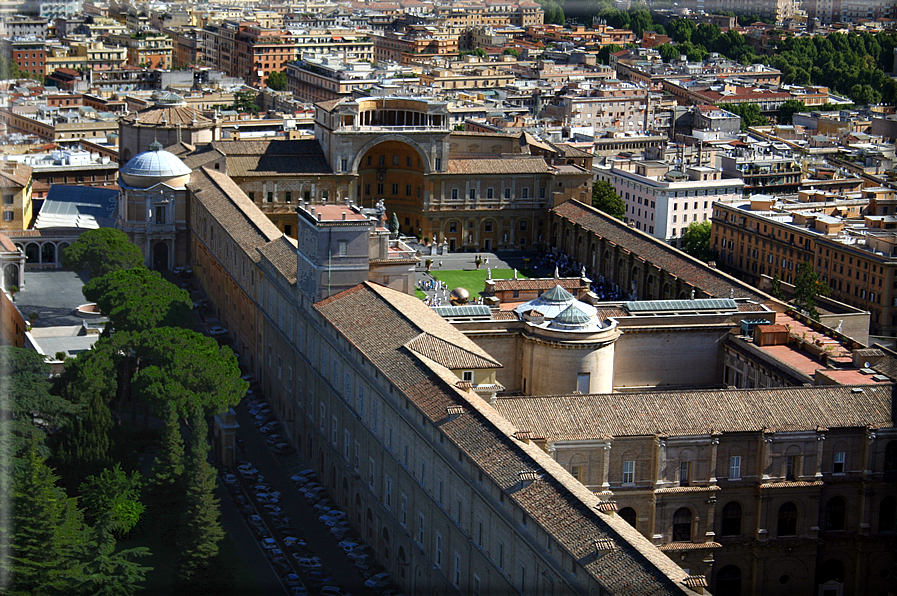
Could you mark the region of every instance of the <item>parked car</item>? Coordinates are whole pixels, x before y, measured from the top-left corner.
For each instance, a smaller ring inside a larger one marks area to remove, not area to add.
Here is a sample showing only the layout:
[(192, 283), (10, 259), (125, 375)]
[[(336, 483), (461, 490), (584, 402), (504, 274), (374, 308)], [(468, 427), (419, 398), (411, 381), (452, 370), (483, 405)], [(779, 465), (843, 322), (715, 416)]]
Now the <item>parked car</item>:
[(297, 559), (296, 564), (300, 567), (307, 570), (318, 569), (323, 566), (321, 559), (316, 556), (308, 557)]
[(262, 547), (267, 550), (273, 549), (277, 548), (277, 542), (272, 538), (266, 538), (261, 541)]
[(351, 596), (351, 593), (337, 586), (327, 585), (321, 587), (319, 593), (323, 596)]
[(281, 442), (274, 445), (273, 451), (278, 455), (291, 455), (296, 453), (296, 449), (291, 445), (285, 442)]
[(339, 543), (339, 545), (343, 550), (344, 552), (348, 553), (354, 550), (363, 546), (365, 546), (360, 543), (355, 541), (349, 540), (344, 540)]
[(228, 334), (228, 332), (226, 328), (219, 326), (213, 326), (208, 328), (208, 332), (210, 336), (215, 337), (220, 337)]
[(289, 573), (283, 578), (288, 587), (303, 586), (302, 582), (298, 575), (294, 573)]
[(263, 504), (267, 504), (276, 505), (279, 501), (279, 496), (272, 493), (256, 493), (256, 499), (259, 503)]
[(280, 442), (285, 442), (286, 439), (280, 434), (271, 434), (266, 438), (266, 442), (270, 447)]
[(223, 475), (223, 481), (227, 486), (232, 487), (237, 485), (237, 480), (236, 475), (229, 473)]
[(294, 536), (286, 536), (283, 538), (283, 542), (286, 547), (303, 547), (308, 546), (306, 542)]
[(260, 427), (260, 433), (267, 434), (273, 431), (281, 425), (277, 420), (273, 420)]
[(375, 575), (370, 578), (365, 582), (365, 586), (370, 589), (375, 590), (384, 588), (391, 584), (391, 580), (390, 576), (387, 572), (383, 572)]
[(262, 507), (263, 509), (272, 514), (277, 513), (281, 513), (282, 509), (276, 505), (272, 504), (268, 503), (270, 504), (264, 504)]
[(326, 571), (320, 570), (314, 570), (307, 573), (306, 576), (313, 586), (320, 586), (333, 583), (335, 581), (333, 577), (329, 575)]

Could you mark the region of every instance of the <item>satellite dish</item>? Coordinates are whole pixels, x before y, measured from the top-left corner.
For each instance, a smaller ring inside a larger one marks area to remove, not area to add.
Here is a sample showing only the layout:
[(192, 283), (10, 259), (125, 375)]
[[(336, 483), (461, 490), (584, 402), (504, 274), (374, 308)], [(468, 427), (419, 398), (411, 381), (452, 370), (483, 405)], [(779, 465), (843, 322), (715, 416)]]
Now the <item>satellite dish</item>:
[(868, 368), (870, 367), (870, 363), (867, 361), (868, 362), (864, 362), (864, 368)]

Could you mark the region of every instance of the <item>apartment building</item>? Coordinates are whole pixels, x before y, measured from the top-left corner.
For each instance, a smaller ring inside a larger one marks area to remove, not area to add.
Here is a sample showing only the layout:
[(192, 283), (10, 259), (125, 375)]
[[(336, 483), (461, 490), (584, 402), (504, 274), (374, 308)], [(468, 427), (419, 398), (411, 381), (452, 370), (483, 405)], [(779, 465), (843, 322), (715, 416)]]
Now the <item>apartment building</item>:
[(714, 205), (711, 246), (720, 254), (719, 262), (735, 275), (750, 283), (759, 283), (761, 275), (775, 276), (788, 283), (793, 283), (798, 265), (808, 261), (832, 290), (831, 298), (869, 312), (872, 335), (897, 336), (896, 275), (892, 258), (897, 242), (893, 228), (894, 207), (890, 200), (894, 190), (881, 188), (869, 188), (853, 199), (810, 190), (799, 191), (797, 201), (787, 203), (768, 196), (759, 196), (750, 201)]
[(617, 161), (608, 166), (598, 166), (596, 179), (610, 182), (626, 205), (626, 222), (660, 240), (677, 243), (690, 223), (708, 221), (712, 216), (714, 203), (719, 201), (730, 202), (742, 198), (743, 182), (739, 179), (723, 178), (720, 170), (709, 166), (691, 165), (682, 171), (667, 163), (655, 161)]
[(301, 59), (288, 64), (286, 70), (288, 90), (300, 101), (317, 102), (351, 96), (355, 93), (379, 84), (393, 84), (400, 87), (419, 83), (419, 77), (408, 67), (381, 63), (376, 69), (369, 62), (359, 61), (344, 61), (339, 55), (331, 54), (324, 55), (304, 54)]
[(29, 227), (35, 214), (33, 209), (32, 198), (32, 167), (13, 161), (3, 163), (0, 172), (0, 192), (2, 192), (2, 206), (3, 216), (0, 222), (0, 230), (23, 230)]
[(127, 65), (140, 67), (145, 66), (152, 69), (167, 69), (172, 67), (172, 40), (168, 35), (155, 31), (146, 30), (139, 33), (127, 34), (114, 34), (109, 36), (110, 42), (123, 47), (127, 49)]
[(632, 84), (613, 80), (608, 80), (593, 85), (581, 84), (578, 89), (568, 90), (566, 94), (554, 96), (543, 108), (542, 116), (551, 118), (560, 124), (578, 127), (591, 127), (601, 131), (611, 129), (618, 132), (645, 132), (651, 129), (655, 123), (655, 111), (659, 98), (650, 98), (650, 91)]

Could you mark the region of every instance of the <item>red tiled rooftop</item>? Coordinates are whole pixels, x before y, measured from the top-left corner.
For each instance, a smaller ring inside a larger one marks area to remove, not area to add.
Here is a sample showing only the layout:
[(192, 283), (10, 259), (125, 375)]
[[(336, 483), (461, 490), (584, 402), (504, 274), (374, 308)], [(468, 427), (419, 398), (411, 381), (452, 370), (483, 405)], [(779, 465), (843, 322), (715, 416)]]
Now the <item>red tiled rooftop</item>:
[[(357, 212), (348, 206), (340, 205), (316, 205), (312, 207), (315, 218), (319, 221), (324, 221), (328, 222), (337, 221), (367, 221), (367, 217)], [(320, 213), (320, 219), (318, 216)]]

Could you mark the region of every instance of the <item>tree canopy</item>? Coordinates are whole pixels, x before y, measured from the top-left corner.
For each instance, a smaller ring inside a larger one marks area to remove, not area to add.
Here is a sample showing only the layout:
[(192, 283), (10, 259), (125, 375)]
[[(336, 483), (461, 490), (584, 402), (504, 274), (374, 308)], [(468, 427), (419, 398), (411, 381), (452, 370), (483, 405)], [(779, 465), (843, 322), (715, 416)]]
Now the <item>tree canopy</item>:
[(250, 91), (241, 91), (234, 93), (234, 101), (231, 107), (234, 110), (238, 112), (243, 112), (258, 113), (261, 109), (257, 102), (257, 93)]
[(622, 200), (611, 183), (605, 180), (599, 180), (593, 185), (592, 206), (605, 213), (611, 216), (621, 220), (625, 217), (626, 209), (625, 203)]
[(89, 476), (80, 486), (81, 502), (88, 520), (94, 523), (104, 520), (106, 529), (120, 538), (130, 533), (138, 523), (145, 508), (140, 501), (142, 481), (140, 473), (136, 471), (127, 474), (118, 463), (96, 475)]
[(714, 259), (715, 255), (711, 248), (711, 223), (709, 220), (701, 222), (692, 222), (685, 230), (682, 235), (682, 248), (684, 252), (696, 258), (706, 262)]
[(267, 86), (271, 89), (277, 91), (283, 91), (287, 89), (287, 75), (283, 72), (273, 72), (269, 74), (267, 81)]
[(88, 300), (96, 302), (101, 311), (108, 316), (116, 331), (138, 331), (159, 327), (190, 327), (192, 323), (192, 302), (188, 292), (163, 279), (159, 273), (141, 267), (114, 271), (100, 277), (92, 279), (83, 287), (83, 294)]
[(798, 264), (794, 287), (794, 293), (792, 301), (795, 307), (807, 314), (810, 318), (818, 320), (819, 316), (816, 306), (816, 296), (829, 296), (831, 292), (829, 287), (819, 276), (813, 268), (809, 261)]
[(130, 241), (126, 233), (113, 228), (100, 228), (83, 232), (76, 241), (62, 251), (62, 263), (64, 268), (75, 272), (87, 269), (92, 277), (98, 277), (117, 270), (143, 267), (144, 260), (139, 248)]
[(741, 118), (741, 130), (744, 131), (751, 127), (758, 126), (764, 126), (768, 124), (768, 119), (762, 115), (759, 104), (750, 103), (743, 103), (737, 104), (723, 103), (718, 105), (722, 109), (737, 115)]

